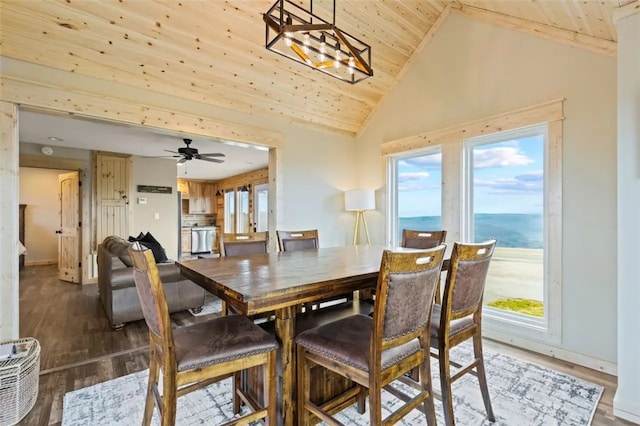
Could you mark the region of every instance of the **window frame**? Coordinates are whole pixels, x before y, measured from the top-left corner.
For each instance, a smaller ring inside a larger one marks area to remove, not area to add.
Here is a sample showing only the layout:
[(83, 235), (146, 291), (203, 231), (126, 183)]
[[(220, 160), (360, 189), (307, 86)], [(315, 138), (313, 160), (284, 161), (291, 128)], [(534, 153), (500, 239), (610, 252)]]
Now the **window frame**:
[(425, 132), (381, 144), (382, 155), (387, 157), (387, 242), (392, 243), (396, 230), (391, 222), (397, 221), (397, 198), (394, 193), (397, 171), (392, 170), (393, 159), (404, 154), (413, 155), (420, 150), (441, 145), (442, 159), (442, 227), (448, 231), (448, 241), (463, 241), (464, 230), (463, 215), (468, 208), (463, 191), (468, 184), (461, 172), (464, 168), (464, 141), (486, 135), (543, 125), (547, 125), (547, 143), (545, 148), (544, 227), (544, 238), (545, 320), (542, 324), (523, 315), (505, 312), (499, 317), (488, 309), (484, 310), (483, 322), (484, 336), (511, 343), (523, 338), (553, 345), (561, 344), (562, 316), (562, 142), (563, 98), (543, 103), (435, 130)]
[[(401, 242), (401, 236), (399, 235), (398, 196), (397, 192), (398, 184), (398, 163), (406, 159), (437, 154), (442, 154), (442, 150), (440, 146), (434, 146), (426, 148), (388, 156), (388, 164), (387, 187), (393, 189), (389, 191), (387, 206), (387, 211), (389, 212), (387, 225), (388, 229), (388, 233), (387, 244), (391, 246), (400, 246)], [(441, 210), (440, 215), (442, 221), (443, 213), (443, 192), (441, 188)], [(441, 162), (441, 178), (443, 172), (442, 170), (443, 166)]]
[[(237, 196), (235, 188), (229, 188), (224, 190), (224, 202), (223, 206), (224, 210), (224, 233), (235, 233), (237, 228), (236, 227), (236, 222), (237, 212), (236, 214), (237, 207), (236, 198)], [(230, 207), (229, 198), (233, 199), (233, 207), (234, 211), (233, 216), (233, 220), (230, 220), (231, 215), (229, 207)], [(232, 198), (227, 195), (231, 193), (233, 193)], [(228, 224), (231, 223), (231, 226)]]
[(462, 195), (461, 228), (462, 241), (473, 241), (475, 233), (474, 218), (474, 179), (473, 156), (474, 148), (504, 141), (523, 138), (536, 135), (543, 135), (544, 139), (543, 154), (544, 183), (543, 188), (543, 263), (543, 296), (544, 314), (543, 318), (538, 318), (492, 307), (487, 305), (483, 306), (483, 321), (491, 323), (491, 327), (502, 329), (502, 322), (510, 326), (525, 327), (531, 332), (523, 330), (523, 334), (531, 334), (534, 338), (538, 331), (552, 336), (549, 318), (550, 319), (554, 297), (549, 286), (549, 258), (547, 254), (549, 249), (548, 227), (549, 215), (547, 190), (548, 186), (549, 163), (549, 137), (548, 124), (544, 123), (519, 129), (507, 130), (464, 140), (462, 144), (462, 156), (463, 160), (460, 172), (463, 183)]

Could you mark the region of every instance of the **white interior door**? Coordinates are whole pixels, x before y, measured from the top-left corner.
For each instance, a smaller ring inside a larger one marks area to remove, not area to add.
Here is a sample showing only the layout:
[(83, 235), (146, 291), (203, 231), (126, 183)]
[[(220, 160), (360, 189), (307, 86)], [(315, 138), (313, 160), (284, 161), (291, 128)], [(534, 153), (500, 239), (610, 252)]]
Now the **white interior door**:
[(78, 171), (58, 175), (60, 204), (60, 228), (58, 231), (58, 279), (75, 283), (80, 283), (80, 252), (81, 234), (80, 229), (81, 225), (80, 218), (80, 189), (79, 173)]

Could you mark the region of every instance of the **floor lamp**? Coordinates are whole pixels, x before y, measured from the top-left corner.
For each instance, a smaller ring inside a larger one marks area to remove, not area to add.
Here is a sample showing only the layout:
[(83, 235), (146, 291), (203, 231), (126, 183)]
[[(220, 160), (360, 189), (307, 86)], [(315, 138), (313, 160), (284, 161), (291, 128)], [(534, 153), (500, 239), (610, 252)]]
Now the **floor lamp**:
[(367, 244), (370, 244), (370, 238), (365, 218), (364, 211), (369, 210), (375, 210), (375, 195), (374, 190), (353, 190), (345, 192), (345, 211), (356, 211), (356, 217), (354, 230), (353, 245), (356, 245), (359, 241), (359, 236), (360, 222), (363, 225), (366, 237)]

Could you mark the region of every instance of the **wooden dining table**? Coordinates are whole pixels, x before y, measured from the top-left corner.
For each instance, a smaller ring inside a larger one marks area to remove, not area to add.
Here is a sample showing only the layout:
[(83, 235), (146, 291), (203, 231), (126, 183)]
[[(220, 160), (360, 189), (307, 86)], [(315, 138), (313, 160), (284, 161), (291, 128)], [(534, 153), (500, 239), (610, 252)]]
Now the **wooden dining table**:
[(383, 251), (387, 247), (363, 245), (326, 248), (311, 250), (257, 254), (244, 257), (209, 258), (176, 262), (185, 277), (219, 297), (240, 314), (251, 315), (275, 311), (275, 332), (281, 347), (282, 376), (281, 411), (284, 425), (297, 425), (296, 410), (296, 373), (294, 340), (296, 327), (296, 318), (300, 304), (323, 300), (361, 290), (375, 289)]

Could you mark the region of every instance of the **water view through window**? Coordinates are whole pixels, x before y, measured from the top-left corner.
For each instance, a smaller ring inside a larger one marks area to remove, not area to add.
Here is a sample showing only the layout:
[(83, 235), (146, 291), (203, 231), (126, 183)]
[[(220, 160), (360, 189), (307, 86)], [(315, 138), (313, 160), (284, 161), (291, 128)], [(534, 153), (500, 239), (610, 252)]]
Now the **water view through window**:
[[(534, 317), (544, 317), (544, 264), (543, 260), (544, 238), (544, 168), (545, 130), (540, 128), (525, 132), (516, 132), (470, 141), (465, 145), (467, 158), (465, 174), (469, 183), (464, 195), (469, 210), (463, 229), (467, 229), (465, 241), (482, 242), (494, 237), (498, 240), (485, 288), (484, 303), (498, 309)], [(424, 230), (442, 230), (442, 157), (440, 152), (433, 151), (428, 154), (400, 159), (397, 164), (397, 194), (398, 242), (403, 229)]]

